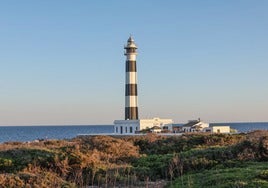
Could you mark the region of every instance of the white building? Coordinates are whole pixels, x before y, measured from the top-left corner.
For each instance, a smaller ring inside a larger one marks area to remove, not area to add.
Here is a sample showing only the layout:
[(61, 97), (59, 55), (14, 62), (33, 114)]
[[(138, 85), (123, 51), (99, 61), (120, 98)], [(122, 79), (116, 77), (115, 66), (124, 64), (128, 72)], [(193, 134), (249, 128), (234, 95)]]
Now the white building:
[(189, 120), (188, 123), (182, 126), (182, 131), (185, 132), (203, 132), (205, 128), (208, 128), (209, 126), (209, 124), (201, 121), (199, 120)]
[[(114, 133), (117, 134), (135, 134), (135, 132), (140, 131), (146, 129), (150, 129), (154, 127), (160, 127), (162, 130), (164, 126), (169, 128), (169, 130), (172, 130), (172, 126), (173, 122), (171, 119), (166, 119), (154, 118), (152, 119), (148, 119), (130, 120), (115, 120), (114, 123)], [(161, 132), (158, 130), (154, 131), (157, 132)]]
[(204, 132), (219, 133), (230, 133), (230, 126), (211, 126), (209, 127), (204, 129)]
[(186, 133), (189, 132), (202, 132), (219, 133), (230, 133), (230, 126), (224, 126), (218, 125), (213, 126), (215, 125), (210, 126), (208, 123), (203, 123), (205, 122), (200, 121), (200, 119), (198, 120), (191, 120), (186, 124), (182, 126), (182, 131)]

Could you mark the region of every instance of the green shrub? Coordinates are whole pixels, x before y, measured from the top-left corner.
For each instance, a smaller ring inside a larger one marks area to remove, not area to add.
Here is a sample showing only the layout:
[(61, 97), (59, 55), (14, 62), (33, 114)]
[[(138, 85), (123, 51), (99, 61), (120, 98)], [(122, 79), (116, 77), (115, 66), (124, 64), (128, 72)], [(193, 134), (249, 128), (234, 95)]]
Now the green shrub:
[(268, 181), (268, 170), (264, 170), (260, 172), (258, 176), (260, 178)]

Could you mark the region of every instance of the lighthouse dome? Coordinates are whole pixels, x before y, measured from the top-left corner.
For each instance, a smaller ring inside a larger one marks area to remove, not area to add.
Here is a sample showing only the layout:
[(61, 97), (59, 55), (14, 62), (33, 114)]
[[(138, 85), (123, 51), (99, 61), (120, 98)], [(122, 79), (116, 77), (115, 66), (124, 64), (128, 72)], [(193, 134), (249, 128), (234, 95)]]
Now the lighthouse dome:
[(131, 35), (128, 39), (128, 42), (134, 42), (134, 40)]
[(133, 48), (137, 49), (137, 47), (135, 43), (133, 38), (131, 37), (133, 36), (130, 36), (127, 41), (127, 46), (126, 44), (125, 49), (129, 48)]

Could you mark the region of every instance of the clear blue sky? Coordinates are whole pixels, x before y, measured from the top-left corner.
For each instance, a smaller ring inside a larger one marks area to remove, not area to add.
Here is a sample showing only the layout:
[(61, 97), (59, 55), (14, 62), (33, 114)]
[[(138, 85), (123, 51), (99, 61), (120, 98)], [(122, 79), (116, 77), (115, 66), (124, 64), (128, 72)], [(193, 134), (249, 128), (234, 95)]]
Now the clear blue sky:
[(171, 118), (178, 123), (182, 123), (190, 119), (200, 118), (208, 122), (264, 121), (268, 121), (268, 1), (264, 0), (242, 0), (168, 1), (148, 0), (122, 1), (54, 0), (11, 0), (0, 2), (0, 125), (106, 124), (112, 124), (114, 119), (124, 119), (124, 109), (125, 59), (123, 53), (123, 47), (128, 37), (132, 34), (138, 46), (138, 77), (139, 109), (141, 119), (154, 117)]

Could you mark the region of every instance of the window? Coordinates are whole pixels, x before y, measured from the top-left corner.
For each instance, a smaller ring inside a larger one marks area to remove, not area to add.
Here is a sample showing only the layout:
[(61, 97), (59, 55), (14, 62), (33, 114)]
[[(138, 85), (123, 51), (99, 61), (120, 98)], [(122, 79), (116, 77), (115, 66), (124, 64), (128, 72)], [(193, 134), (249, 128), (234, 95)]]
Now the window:
[(127, 127), (125, 127), (125, 133), (127, 133)]
[(130, 133), (134, 132), (133, 131), (132, 127), (130, 127)]
[(116, 127), (116, 133), (118, 133), (118, 127)]

